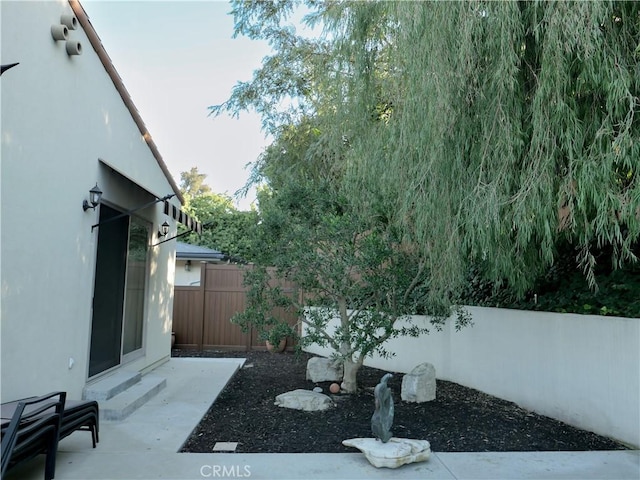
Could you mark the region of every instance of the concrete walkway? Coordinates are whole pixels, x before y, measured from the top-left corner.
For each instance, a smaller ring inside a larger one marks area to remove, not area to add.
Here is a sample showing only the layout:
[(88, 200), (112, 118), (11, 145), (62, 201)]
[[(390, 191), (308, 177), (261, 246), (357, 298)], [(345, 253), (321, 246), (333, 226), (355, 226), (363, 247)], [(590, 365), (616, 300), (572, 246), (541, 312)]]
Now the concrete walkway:
[[(177, 452), (219, 393), (243, 362), (239, 359), (173, 358), (153, 372), (167, 378), (167, 387), (154, 398), (122, 422), (102, 422), (100, 426), (100, 442), (96, 449), (91, 448), (90, 433), (76, 432), (59, 443), (55, 480), (84, 480), (103, 479), (116, 480), (153, 479), (194, 480), (210, 478), (238, 478), (295, 480), (332, 479), (496, 479), (514, 480), (519, 479), (640, 480), (640, 451), (484, 453), (433, 453), (429, 462), (407, 465), (395, 470), (373, 468), (361, 453), (337, 454), (258, 454), (224, 453), (190, 454)], [(13, 470), (5, 480), (41, 480), (43, 476), (43, 458), (39, 458)]]

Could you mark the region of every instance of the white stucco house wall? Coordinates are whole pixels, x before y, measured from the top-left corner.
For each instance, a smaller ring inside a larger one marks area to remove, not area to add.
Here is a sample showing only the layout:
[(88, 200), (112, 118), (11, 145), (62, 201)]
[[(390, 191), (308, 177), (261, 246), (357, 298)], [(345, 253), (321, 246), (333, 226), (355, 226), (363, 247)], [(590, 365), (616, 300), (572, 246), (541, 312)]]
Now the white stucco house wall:
[(203, 266), (208, 263), (218, 263), (223, 262), (225, 257), (221, 252), (205, 247), (179, 242), (176, 243), (176, 258), (175, 281), (175, 286), (199, 286), (201, 283), (201, 278)]
[[(149, 133), (83, 9), (77, 1), (60, 0), (43, 2), (1, 2), (1, 65), (20, 63), (1, 74), (0, 252), (1, 402), (57, 390), (67, 391), (68, 398), (82, 398), (84, 387), (121, 369), (145, 373), (170, 358), (170, 352), (175, 252), (175, 236), (179, 222), (197, 231), (200, 227), (181, 211), (181, 196)], [(94, 185), (103, 192), (97, 208), (82, 208)], [(164, 222), (169, 225), (167, 235), (158, 236)]]

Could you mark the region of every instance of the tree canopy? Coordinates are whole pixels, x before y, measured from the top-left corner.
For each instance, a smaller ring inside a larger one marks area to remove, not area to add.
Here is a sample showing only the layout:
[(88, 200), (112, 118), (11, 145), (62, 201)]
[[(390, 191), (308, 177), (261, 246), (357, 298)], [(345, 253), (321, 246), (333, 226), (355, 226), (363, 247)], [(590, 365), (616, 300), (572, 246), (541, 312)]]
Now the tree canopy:
[(181, 172), (180, 177), (181, 177), (180, 188), (182, 194), (191, 198), (193, 198), (203, 194), (211, 193), (211, 189), (209, 185), (205, 184), (206, 174), (199, 173), (198, 167), (193, 167), (187, 172)]
[(250, 250), (249, 246), (252, 238), (252, 230), (256, 227), (257, 217), (256, 211), (240, 211), (235, 208), (232, 198), (225, 194), (212, 193), (210, 186), (205, 183), (206, 175), (199, 173), (197, 167), (192, 167), (189, 172), (181, 172), (181, 191), (185, 199), (185, 210), (204, 225), (202, 234), (190, 233), (183, 237), (185, 242), (208, 247), (220, 251), (233, 261), (244, 262), (250, 260)]
[[(357, 197), (343, 187), (337, 174), (328, 170), (331, 164), (319, 151), (311, 148), (320, 132), (311, 122), (303, 122), (299, 127), (290, 129), (268, 148), (261, 160), (264, 175), (269, 177), (269, 187), (259, 191), (260, 225), (254, 231), (252, 259), (255, 263), (246, 271), (245, 284), (249, 287), (247, 308), (231, 320), (247, 330), (254, 325), (264, 335), (282, 323), (278, 312), (283, 308), (294, 312), (307, 329), (300, 345), (314, 343), (331, 348), (343, 363), (345, 372), (342, 387), (347, 392), (355, 392), (357, 372), (366, 357), (375, 353), (385, 356), (393, 354), (384, 348), (388, 339), (406, 335), (415, 336), (428, 331), (429, 321), (411, 322), (411, 314), (431, 313), (430, 322), (437, 328), (450, 314), (449, 308), (429, 302), (429, 275), (422, 252), (414, 245), (403, 242), (400, 230), (387, 221), (388, 215), (379, 207), (375, 213), (357, 208)], [(295, 286), (294, 293), (283, 289), (276, 279), (285, 279)], [(468, 319), (461, 311), (456, 320), (459, 328), (467, 323)]]
[[(604, 245), (612, 247), (614, 267), (637, 260), (640, 231), (640, 119), (640, 2), (581, 2), (399, 2), (305, 1), (308, 21), (323, 25), (323, 36), (305, 39), (284, 22), (300, 1), (257, 1), (233, 1), (237, 34), (269, 40), (275, 50), (250, 81), (238, 84), (225, 104), (211, 108), (214, 114), (254, 108), (263, 115), (263, 124), (277, 139), (313, 118), (314, 140), (305, 150), (315, 158), (323, 158), (322, 172), (353, 194), (353, 208), (362, 212), (382, 212), (403, 243), (415, 245), (422, 251), (430, 277), (430, 296), (454, 302), (473, 264), (488, 278), (523, 291), (556, 259), (558, 241), (568, 242), (593, 286), (594, 250)], [(262, 178), (271, 181), (268, 168), (258, 162)]]
[[(373, 58), (367, 63), (382, 66), (389, 72), (402, 72), (390, 83), (377, 68), (355, 68), (350, 87), (357, 94), (342, 118), (354, 126), (353, 104), (361, 116), (382, 101), (391, 106), (388, 121), (363, 123), (353, 140), (353, 154), (358, 164), (358, 178), (373, 174), (398, 195), (401, 218), (411, 217), (417, 241), (431, 252), (433, 270), (442, 272), (442, 289), (461, 284), (469, 261), (481, 263), (490, 279), (505, 280), (524, 291), (541, 271), (553, 263), (558, 239), (566, 239), (575, 246), (588, 278), (593, 274), (593, 248), (605, 244), (614, 246), (616, 262), (635, 261), (640, 230), (640, 191), (638, 177), (640, 124), (636, 115), (639, 109), (640, 9), (636, 2), (497, 2), (413, 3), (397, 2), (386, 4), (385, 16), (394, 20), (387, 31), (392, 40), (393, 55), (383, 55), (368, 46), (368, 30), (355, 31), (350, 45)], [(350, 5), (352, 22), (379, 27), (376, 10), (361, 4)]]

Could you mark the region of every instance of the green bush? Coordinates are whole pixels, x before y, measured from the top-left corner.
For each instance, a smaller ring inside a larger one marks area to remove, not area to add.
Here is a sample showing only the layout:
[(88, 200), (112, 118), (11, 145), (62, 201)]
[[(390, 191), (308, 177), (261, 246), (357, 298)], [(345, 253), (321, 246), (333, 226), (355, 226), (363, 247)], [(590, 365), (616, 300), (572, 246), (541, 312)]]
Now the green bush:
[(611, 267), (612, 263), (611, 252), (606, 250), (599, 251), (597, 257), (596, 281), (597, 289), (591, 289), (587, 281), (576, 262), (576, 255), (570, 247), (566, 246), (559, 251), (556, 263), (543, 275), (536, 280), (533, 288), (526, 292), (524, 296), (519, 296), (507, 286), (497, 287), (495, 283), (485, 279), (480, 265), (474, 266), (470, 272), (468, 286), (463, 295), (463, 303), (470, 305), (542, 311), (640, 318), (640, 264), (630, 265), (615, 270)]

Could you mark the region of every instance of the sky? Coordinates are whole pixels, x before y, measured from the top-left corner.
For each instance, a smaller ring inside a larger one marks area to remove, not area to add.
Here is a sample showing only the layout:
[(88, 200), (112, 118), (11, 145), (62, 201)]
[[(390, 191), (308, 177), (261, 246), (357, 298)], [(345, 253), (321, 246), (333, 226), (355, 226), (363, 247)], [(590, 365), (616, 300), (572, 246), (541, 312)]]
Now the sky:
[[(268, 142), (261, 130), (259, 117), (253, 112), (242, 112), (238, 120), (226, 115), (213, 118), (206, 107), (227, 101), (236, 82), (250, 80), (254, 71), (260, 67), (262, 59), (272, 51), (266, 42), (250, 40), (244, 37), (232, 38), (234, 22), (229, 2), (219, 0), (178, 0), (168, 1), (146, 0), (80, 0), (85, 10), (149, 131), (176, 183), (180, 184), (180, 173), (195, 167), (206, 176), (205, 182), (216, 193), (225, 193), (231, 196), (246, 183), (249, 173), (246, 164), (255, 161)], [(235, 204), (239, 209), (247, 210), (255, 199), (255, 191)]]

